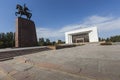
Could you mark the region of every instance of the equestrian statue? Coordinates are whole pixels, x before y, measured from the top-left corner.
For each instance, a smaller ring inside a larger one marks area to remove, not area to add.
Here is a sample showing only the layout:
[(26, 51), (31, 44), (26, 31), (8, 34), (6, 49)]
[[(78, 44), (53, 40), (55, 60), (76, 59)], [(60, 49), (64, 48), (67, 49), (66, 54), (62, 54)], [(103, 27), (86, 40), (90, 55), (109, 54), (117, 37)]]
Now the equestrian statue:
[(18, 4), (17, 3), (16, 8), (18, 11), (19, 12), (15, 12), (16, 17), (19, 13), (19, 17), (22, 17), (20, 16), (25, 15), (29, 21), (32, 16), (32, 12), (31, 14), (30, 11), (26, 5), (25, 3), (23, 7), (22, 6)]

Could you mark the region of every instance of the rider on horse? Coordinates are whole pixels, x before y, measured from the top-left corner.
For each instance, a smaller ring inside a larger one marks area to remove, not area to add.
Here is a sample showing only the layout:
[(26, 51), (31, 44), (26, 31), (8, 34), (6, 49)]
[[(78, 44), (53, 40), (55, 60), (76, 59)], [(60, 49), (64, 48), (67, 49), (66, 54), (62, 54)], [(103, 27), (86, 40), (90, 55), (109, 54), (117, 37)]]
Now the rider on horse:
[(18, 13), (19, 15), (20, 13), (20, 18), (22, 15), (26, 15), (27, 19), (29, 19), (29, 21), (32, 15), (32, 13), (30, 13), (30, 11), (26, 5), (25, 3), (23, 7), (21, 5), (17, 4), (16, 7), (17, 10), (18, 8), (18, 12), (15, 12), (16, 17)]
[(27, 13), (30, 11), (26, 5), (25, 3), (24, 5), (24, 12)]

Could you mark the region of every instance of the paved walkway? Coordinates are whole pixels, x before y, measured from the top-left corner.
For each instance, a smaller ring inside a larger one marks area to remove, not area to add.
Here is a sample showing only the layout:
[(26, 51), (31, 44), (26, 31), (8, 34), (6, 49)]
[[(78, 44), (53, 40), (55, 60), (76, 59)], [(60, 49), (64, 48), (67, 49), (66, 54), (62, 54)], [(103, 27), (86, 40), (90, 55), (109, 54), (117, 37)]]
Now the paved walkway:
[(120, 80), (120, 45), (102, 46), (101, 46), (97, 44), (87, 44), (87, 45), (70, 48), (63, 49), (57, 50), (53, 50), (40, 52), (33, 54), (25, 55), (17, 57), (16, 56), (13, 60), (3, 61), (5, 62), (0, 62), (0, 79), (3, 80)]

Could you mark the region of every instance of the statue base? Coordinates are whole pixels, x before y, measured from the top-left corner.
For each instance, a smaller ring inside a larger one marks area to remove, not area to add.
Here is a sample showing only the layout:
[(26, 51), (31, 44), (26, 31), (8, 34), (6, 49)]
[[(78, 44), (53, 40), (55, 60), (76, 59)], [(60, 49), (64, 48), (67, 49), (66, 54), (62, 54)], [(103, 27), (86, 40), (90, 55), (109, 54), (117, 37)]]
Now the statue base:
[(15, 39), (15, 47), (32, 47), (37, 45), (37, 39), (35, 25), (33, 21), (26, 19), (18, 17), (16, 20), (16, 26)]

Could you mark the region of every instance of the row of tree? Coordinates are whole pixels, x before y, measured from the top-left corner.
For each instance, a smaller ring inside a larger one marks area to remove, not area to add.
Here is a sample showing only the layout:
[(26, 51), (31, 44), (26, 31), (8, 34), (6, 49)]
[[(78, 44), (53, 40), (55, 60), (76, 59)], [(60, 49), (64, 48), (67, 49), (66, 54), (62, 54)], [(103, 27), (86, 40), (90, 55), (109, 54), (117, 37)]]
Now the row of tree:
[[(14, 47), (15, 45), (15, 33), (13, 32), (8, 32), (6, 33), (0, 33), (0, 48)], [(38, 42), (38, 46), (42, 46), (53, 45), (60, 44), (64, 44), (65, 42), (61, 40), (56, 41), (58, 42), (53, 41), (49, 41), (51, 40), (47, 38), (48, 39), (43, 38), (39, 38)], [(106, 41), (110, 42), (108, 41), (115, 42), (120, 42), (120, 35), (115, 35), (117, 36), (112, 36), (108, 38), (104, 39), (106, 38), (99, 38), (99, 41)]]
[(99, 41), (103, 41), (112, 42), (120, 42), (120, 35), (115, 35), (117, 36), (112, 36), (108, 38), (104, 39), (106, 38), (99, 38)]
[(41, 46), (54, 45), (60, 44), (64, 44), (65, 42), (61, 40), (56, 41), (58, 42), (52, 41), (51, 43), (50, 39), (46, 38), (48, 39), (40, 38), (39, 37), (38, 45)]
[(0, 33), (0, 48), (1, 48), (14, 47), (15, 45), (15, 40), (14, 33), (12, 32), (8, 32), (6, 33)]

